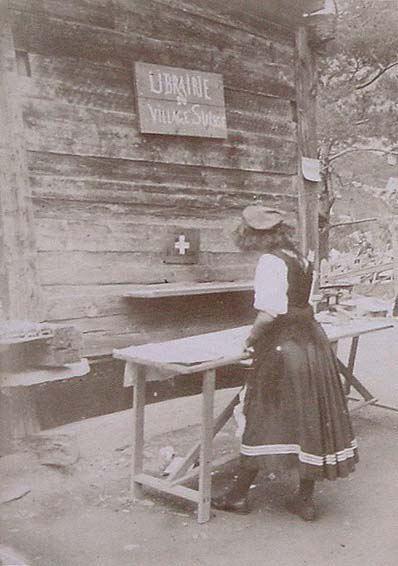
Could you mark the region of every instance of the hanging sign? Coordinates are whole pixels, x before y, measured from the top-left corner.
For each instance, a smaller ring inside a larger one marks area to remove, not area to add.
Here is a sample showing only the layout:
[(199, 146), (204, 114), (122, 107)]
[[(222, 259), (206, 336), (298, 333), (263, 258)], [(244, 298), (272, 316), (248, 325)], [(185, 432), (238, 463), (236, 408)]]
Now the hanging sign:
[(216, 138), (227, 138), (227, 132), (224, 97), (223, 80), (222, 75), (217, 74), (138, 62), (135, 65), (135, 81), (139, 122), (139, 128), (142, 133), (150, 133), (201, 137)]

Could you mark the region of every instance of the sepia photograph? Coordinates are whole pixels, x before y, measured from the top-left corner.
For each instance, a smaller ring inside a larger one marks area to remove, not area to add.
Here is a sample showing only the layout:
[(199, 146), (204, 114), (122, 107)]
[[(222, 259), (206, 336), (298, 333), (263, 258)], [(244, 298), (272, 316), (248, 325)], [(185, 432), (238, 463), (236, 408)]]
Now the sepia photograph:
[(396, 566), (398, 562), (398, 106), (398, 0), (0, 0), (0, 566)]

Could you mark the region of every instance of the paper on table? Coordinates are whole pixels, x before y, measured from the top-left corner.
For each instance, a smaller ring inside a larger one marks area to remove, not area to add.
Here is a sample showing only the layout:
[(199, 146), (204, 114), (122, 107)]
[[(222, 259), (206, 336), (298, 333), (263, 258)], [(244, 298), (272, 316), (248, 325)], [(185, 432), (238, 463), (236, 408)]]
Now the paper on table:
[(168, 344), (154, 344), (146, 346), (138, 347), (134, 349), (134, 354), (139, 358), (147, 358), (154, 362), (167, 363), (194, 364), (221, 358), (223, 355), (214, 349), (206, 349), (205, 351), (201, 345), (188, 345), (184, 346), (177, 344), (172, 347)]
[(223, 358), (227, 358), (239, 357), (244, 348), (244, 342), (249, 330), (240, 329), (232, 329), (226, 337), (224, 332), (206, 335), (196, 336), (164, 343), (152, 344), (129, 348), (129, 354), (138, 359), (144, 359), (159, 363), (175, 363), (187, 365), (197, 364), (217, 360)]

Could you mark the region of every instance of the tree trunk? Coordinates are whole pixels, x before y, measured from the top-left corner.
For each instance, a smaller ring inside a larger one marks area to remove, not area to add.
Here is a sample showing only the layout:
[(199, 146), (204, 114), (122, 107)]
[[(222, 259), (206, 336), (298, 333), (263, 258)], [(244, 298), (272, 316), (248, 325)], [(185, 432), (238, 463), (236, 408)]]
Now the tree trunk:
[(329, 219), (325, 219), (324, 217), (320, 215), (319, 224), (320, 228), (319, 235), (319, 253), (320, 261), (323, 259), (328, 259), (330, 249), (329, 240), (329, 225), (330, 227)]
[(327, 158), (323, 157), (322, 162), (322, 185), (319, 202), (319, 255), (320, 261), (323, 259), (328, 259), (330, 248), (329, 244), (330, 228), (330, 220), (332, 207), (335, 201), (332, 182), (332, 175)]

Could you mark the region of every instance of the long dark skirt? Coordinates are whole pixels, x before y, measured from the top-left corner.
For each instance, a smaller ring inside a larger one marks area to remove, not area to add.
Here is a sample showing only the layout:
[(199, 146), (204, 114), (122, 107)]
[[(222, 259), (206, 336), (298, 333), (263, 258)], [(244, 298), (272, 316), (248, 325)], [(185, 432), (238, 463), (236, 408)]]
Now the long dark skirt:
[(269, 325), (255, 345), (254, 369), (248, 379), (244, 410), (246, 424), (242, 439), (241, 453), (246, 456), (275, 460), (280, 464), (290, 466), (293, 459), (298, 468), (300, 477), (319, 480), (326, 478), (332, 480), (350, 474), (358, 461), (357, 444), (355, 440), (334, 352), (322, 328), (307, 308), (279, 316)]

